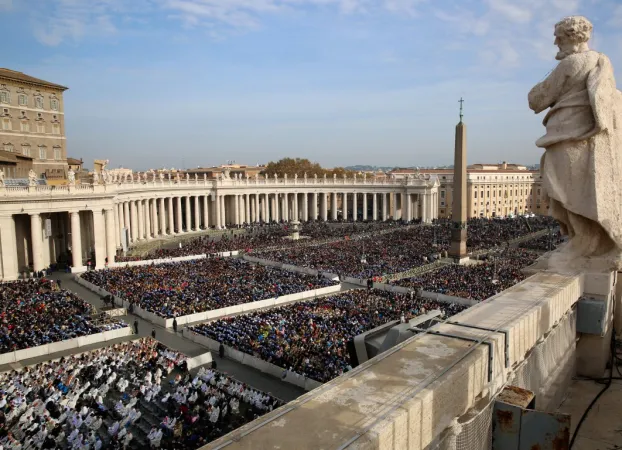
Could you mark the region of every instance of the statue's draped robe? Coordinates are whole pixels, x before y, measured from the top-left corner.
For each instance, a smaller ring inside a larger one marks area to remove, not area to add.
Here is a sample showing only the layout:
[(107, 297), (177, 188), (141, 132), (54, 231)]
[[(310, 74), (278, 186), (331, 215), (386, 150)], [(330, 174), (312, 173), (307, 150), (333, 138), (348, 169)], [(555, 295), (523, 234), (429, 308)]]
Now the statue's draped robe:
[(547, 78), (533, 88), (529, 94), (529, 107), (538, 113), (550, 108), (544, 120), (547, 133), (536, 142), (537, 147), (546, 148), (541, 167), (544, 188), (550, 200), (551, 215), (560, 221), (571, 237), (578, 234), (597, 235), (600, 231), (584, 219), (599, 223), (606, 234), (618, 248), (622, 249), (622, 95), (616, 88), (612, 65), (606, 56), (594, 51), (586, 51), (565, 57)]

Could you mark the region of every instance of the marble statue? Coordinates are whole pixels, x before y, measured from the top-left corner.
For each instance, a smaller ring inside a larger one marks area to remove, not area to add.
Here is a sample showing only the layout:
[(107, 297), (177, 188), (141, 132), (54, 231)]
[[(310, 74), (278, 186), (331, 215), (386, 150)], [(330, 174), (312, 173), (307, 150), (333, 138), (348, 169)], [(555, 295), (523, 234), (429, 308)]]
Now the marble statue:
[(28, 174), (29, 180), (29, 184), (30, 186), (34, 186), (36, 185), (37, 177), (36, 172), (33, 171), (35, 170), (30, 169)]
[(195, 173), (194, 176), (195, 184), (198, 180), (198, 174)]
[(190, 174), (188, 173), (186, 173), (186, 181), (189, 182), (190, 180)]
[(223, 178), (224, 179), (230, 179), (230, 169), (224, 169), (223, 174), (222, 172)]
[(68, 180), (68, 184), (73, 185), (75, 184), (75, 172), (70, 168), (67, 174)]
[(168, 177), (168, 181), (170, 182), (172, 178), (171, 175), (170, 171), (167, 175)]
[(163, 182), (165, 177), (164, 173), (162, 172), (159, 173), (159, 178), (160, 182)]
[(203, 178), (203, 179), (206, 183), (207, 179), (207, 175), (208, 174), (204, 173)]
[(0, 169), (0, 186), (4, 186), (5, 184), (5, 173), (3, 169)]
[(95, 184), (99, 184), (99, 174), (97, 172), (93, 172), (92, 180), (92, 184), (97, 185)]
[(536, 114), (549, 109), (543, 121), (547, 133), (535, 142), (537, 146), (546, 149), (541, 161), (543, 186), (550, 206), (550, 214), (559, 221), (562, 232), (570, 237), (569, 243), (562, 248), (560, 252), (575, 256), (614, 256), (617, 262), (622, 252), (622, 95), (616, 87), (612, 64), (606, 55), (589, 49), (588, 44), (593, 28), (589, 20), (580, 16), (566, 17), (555, 25), (555, 43), (559, 48), (556, 58), (560, 62), (547, 78), (533, 87), (528, 96), (529, 106)]

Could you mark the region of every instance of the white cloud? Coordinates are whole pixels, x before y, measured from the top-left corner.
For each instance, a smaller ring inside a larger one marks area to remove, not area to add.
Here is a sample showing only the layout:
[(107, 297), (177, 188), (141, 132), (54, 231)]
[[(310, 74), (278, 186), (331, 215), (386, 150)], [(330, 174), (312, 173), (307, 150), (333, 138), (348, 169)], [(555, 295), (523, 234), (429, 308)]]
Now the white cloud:
[(499, 13), (512, 22), (519, 23), (526, 23), (530, 21), (532, 17), (532, 12), (528, 8), (519, 6), (518, 2), (510, 2), (510, 0), (487, 0), (487, 3), (492, 10)]
[(419, 15), (418, 7), (420, 4), (425, 2), (425, 0), (385, 0), (385, 8), (389, 11), (395, 13), (406, 14), (410, 16), (414, 17)]
[(8, 10), (12, 9), (13, 5), (12, 0), (0, 0), (0, 10)]

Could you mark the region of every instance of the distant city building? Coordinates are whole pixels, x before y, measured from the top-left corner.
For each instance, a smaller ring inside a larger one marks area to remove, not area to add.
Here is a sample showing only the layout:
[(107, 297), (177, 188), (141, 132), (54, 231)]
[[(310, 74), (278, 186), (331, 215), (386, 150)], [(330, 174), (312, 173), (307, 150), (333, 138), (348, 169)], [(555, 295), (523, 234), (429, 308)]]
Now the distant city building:
[(13, 70), (0, 68), (0, 140), (2, 165), (8, 178), (26, 178), (31, 167), (40, 177), (48, 180), (48, 184), (65, 184), (68, 169), (64, 118), (63, 93), (67, 87), (45, 81)]
[[(545, 201), (543, 193), (541, 176), (539, 171), (529, 170), (523, 165), (503, 163), (499, 164), (475, 164), (467, 166), (467, 210), (468, 218), (481, 217), (505, 217), (509, 215), (539, 214), (543, 215), (547, 214), (548, 206)], [(438, 201), (438, 218), (451, 218), (453, 199), (453, 169), (421, 169), (419, 173), (436, 175), (440, 183)], [(400, 179), (416, 173), (418, 169), (394, 169), (388, 173), (389, 177)]]
[(251, 166), (236, 164), (225, 164), (225, 165), (203, 168), (189, 169), (184, 171), (194, 177), (195, 173), (200, 179), (205, 175), (210, 179), (214, 179), (219, 177), (227, 170), (229, 171), (229, 175), (233, 177), (238, 175), (245, 179), (247, 175), (250, 177), (254, 177), (262, 172), (265, 168), (265, 166)]

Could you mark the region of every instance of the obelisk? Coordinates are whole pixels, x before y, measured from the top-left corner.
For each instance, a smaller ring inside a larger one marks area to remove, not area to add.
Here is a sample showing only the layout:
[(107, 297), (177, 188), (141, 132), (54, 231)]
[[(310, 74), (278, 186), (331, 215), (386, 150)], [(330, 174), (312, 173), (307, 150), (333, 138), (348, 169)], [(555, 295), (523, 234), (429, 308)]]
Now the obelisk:
[(457, 263), (462, 263), (468, 260), (466, 243), (467, 237), (467, 175), (466, 136), (466, 126), (463, 122), (463, 104), (464, 100), (460, 98), (460, 122), (456, 125), (453, 190), (452, 228), (451, 235), (451, 242), (449, 256)]

